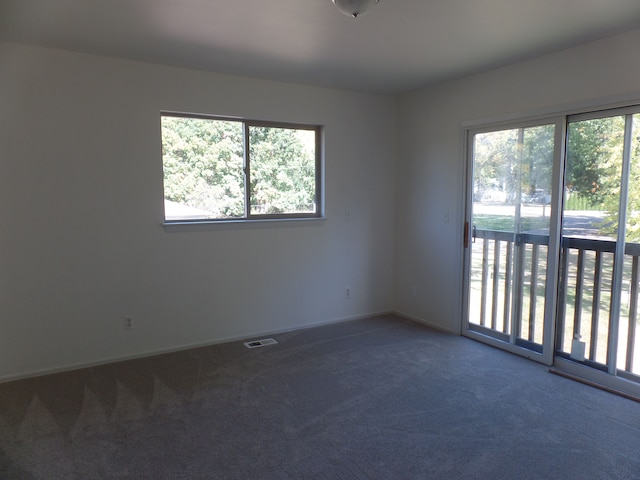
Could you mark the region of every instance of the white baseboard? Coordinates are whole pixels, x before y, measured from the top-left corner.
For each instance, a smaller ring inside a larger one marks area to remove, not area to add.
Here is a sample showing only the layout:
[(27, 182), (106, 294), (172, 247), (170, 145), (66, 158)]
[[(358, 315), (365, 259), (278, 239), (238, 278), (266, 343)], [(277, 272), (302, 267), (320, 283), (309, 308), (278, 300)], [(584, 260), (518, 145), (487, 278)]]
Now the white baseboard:
[(423, 318), (408, 314), (398, 310), (395, 310), (393, 313), (398, 316), (405, 318), (424, 325), (439, 331), (451, 334), (457, 335), (458, 333)]
[(4, 383), (58, 373), (62, 373), (76, 370), (149, 357), (226, 343), (235, 342), (243, 342), (260, 337), (276, 335), (301, 330), (357, 320), (383, 315), (396, 313), (388, 309), (387, 311), (375, 312), (334, 319), (315, 322), (308, 324), (281, 329), (262, 331), (249, 335), (222, 337), (216, 339), (171, 347), (140, 352), (128, 355), (104, 358), (95, 361), (70, 364), (54, 367), (24, 372), (19, 374), (0, 377), (0, 383)]

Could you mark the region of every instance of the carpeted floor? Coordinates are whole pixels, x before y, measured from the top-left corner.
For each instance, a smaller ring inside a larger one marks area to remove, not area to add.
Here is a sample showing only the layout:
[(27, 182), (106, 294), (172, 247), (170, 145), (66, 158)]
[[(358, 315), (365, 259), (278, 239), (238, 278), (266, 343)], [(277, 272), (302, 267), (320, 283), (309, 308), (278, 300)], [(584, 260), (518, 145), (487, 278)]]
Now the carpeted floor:
[(640, 479), (640, 404), (548, 373), (546, 367), (466, 339), (442, 333), (394, 316), (384, 316), (273, 336), (280, 343), (250, 350), (237, 342), (0, 385), (0, 479), (34, 479), (331, 479)]

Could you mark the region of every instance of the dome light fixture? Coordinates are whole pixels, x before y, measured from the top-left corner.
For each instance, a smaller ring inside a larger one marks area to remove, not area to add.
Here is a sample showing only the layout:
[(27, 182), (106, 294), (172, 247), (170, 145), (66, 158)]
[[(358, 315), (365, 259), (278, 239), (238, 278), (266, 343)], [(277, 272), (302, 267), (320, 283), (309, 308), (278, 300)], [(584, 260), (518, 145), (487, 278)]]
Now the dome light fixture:
[(379, 3), (379, 0), (332, 0), (333, 2), (342, 13), (348, 16), (356, 18), (361, 15), (365, 13), (372, 5)]

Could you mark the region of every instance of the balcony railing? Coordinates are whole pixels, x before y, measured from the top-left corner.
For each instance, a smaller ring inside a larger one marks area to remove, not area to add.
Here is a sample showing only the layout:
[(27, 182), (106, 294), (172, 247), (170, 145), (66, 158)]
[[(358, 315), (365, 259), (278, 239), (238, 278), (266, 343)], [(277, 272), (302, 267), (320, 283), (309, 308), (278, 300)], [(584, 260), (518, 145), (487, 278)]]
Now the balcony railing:
[[(513, 332), (516, 342), (538, 351), (542, 349), (545, 293), (546, 263), (549, 239), (548, 235), (527, 233), (516, 234), (502, 231), (474, 229), (472, 258), (471, 299), (472, 311), (479, 313), (470, 320), (470, 326), (490, 330), (493, 336), (508, 340)], [(585, 362), (606, 371), (611, 304), (613, 260), (616, 245), (614, 241), (568, 237), (562, 237), (555, 350), (558, 355), (569, 357), (573, 338), (578, 334), (586, 344)], [(640, 380), (640, 358), (634, 359), (638, 330), (638, 259), (640, 255), (640, 244), (628, 243), (625, 247), (625, 256), (623, 278), (623, 292), (619, 328), (618, 369), (633, 375), (635, 381)]]

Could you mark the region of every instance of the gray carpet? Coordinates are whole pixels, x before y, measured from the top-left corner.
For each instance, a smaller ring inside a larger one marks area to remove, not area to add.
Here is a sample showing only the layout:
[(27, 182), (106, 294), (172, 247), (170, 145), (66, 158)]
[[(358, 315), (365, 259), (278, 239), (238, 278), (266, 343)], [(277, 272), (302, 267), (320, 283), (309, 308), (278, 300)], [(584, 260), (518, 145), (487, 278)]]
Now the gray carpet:
[(444, 334), (394, 316), (383, 316), (274, 336), (279, 344), (250, 350), (237, 342), (0, 385), (0, 479), (10, 479), (524, 479), (640, 479), (640, 404), (548, 373), (546, 367), (461, 337)]

